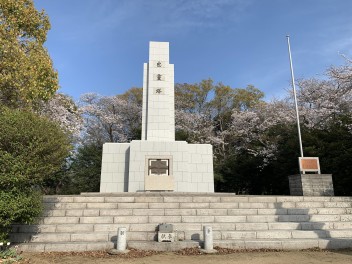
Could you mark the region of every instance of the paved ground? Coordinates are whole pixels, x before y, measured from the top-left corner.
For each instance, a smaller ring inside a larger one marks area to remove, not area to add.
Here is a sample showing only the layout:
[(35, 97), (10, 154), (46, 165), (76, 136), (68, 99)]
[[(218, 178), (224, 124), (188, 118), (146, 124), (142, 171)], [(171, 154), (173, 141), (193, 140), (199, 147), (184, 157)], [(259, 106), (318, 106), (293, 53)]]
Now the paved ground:
[(285, 263), (290, 264), (305, 263), (316, 264), (321, 263), (348, 264), (352, 264), (352, 250), (344, 250), (342, 251), (302, 251), (280, 252), (243, 252), (220, 255), (180, 255), (173, 253), (167, 253), (153, 254), (141, 257), (136, 255), (122, 257), (118, 256), (112, 256), (100, 253), (96, 254), (93, 253), (87, 254), (48, 253), (43, 254), (39, 253), (23, 253), (22, 256), (26, 259), (20, 263), (47, 264), (78, 264), (82, 263), (86, 264), (101, 263), (105, 264), (116, 263), (122, 264), (126, 263), (141, 264), (163, 263), (172, 264), (180, 263), (189, 264), (231, 264), (235, 263), (254, 264), (278, 264)]

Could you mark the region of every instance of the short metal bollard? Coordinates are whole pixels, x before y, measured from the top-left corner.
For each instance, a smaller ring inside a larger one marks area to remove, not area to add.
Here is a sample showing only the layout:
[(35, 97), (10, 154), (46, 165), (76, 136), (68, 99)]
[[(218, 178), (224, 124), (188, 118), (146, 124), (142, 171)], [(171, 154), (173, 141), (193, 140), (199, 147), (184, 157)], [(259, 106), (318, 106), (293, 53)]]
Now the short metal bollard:
[(213, 249), (213, 234), (212, 227), (210, 226), (205, 226), (203, 227), (204, 245), (204, 250), (207, 251), (212, 251)]
[(126, 237), (126, 227), (121, 227), (119, 228), (118, 228), (117, 245), (117, 250), (120, 251), (125, 251), (127, 246)]

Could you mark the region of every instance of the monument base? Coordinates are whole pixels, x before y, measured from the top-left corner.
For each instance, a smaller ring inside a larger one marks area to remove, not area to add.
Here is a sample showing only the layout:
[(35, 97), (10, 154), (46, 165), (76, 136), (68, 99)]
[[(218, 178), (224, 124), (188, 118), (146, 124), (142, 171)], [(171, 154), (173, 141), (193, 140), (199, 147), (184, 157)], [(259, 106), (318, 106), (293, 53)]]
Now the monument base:
[[(193, 192), (214, 192), (213, 161), (212, 146), (209, 144), (189, 144), (184, 141), (148, 141), (134, 140), (129, 143), (104, 143), (103, 149), (102, 169), (100, 191), (101, 193), (112, 192), (135, 192), (158, 191)], [(155, 163), (161, 164), (161, 167), (156, 167)]]
[(332, 178), (332, 174), (298, 174), (296, 175), (292, 175), (288, 176), (289, 178), (289, 182), (290, 194), (296, 196), (334, 196), (334, 192)]

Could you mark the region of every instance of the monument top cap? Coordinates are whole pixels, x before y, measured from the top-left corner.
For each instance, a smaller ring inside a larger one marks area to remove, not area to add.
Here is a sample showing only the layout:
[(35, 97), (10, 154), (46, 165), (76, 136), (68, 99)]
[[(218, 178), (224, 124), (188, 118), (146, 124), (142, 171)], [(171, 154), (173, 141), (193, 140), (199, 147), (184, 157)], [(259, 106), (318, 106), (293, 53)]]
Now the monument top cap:
[(166, 48), (170, 47), (169, 46), (169, 42), (164, 42), (150, 41), (149, 43), (150, 47)]

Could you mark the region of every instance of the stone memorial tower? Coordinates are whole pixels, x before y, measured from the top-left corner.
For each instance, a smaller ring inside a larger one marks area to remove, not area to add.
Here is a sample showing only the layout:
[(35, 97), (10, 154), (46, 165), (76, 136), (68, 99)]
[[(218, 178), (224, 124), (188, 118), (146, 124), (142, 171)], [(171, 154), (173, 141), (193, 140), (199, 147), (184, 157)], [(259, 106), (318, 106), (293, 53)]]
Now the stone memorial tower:
[(100, 192), (129, 192), (152, 191), (199, 192), (214, 192), (213, 163), (212, 146), (208, 144), (189, 144), (184, 141), (175, 141), (174, 87), (174, 65), (169, 63), (169, 42), (150, 42), (149, 51), (149, 63), (144, 64), (142, 124), (142, 140), (134, 140), (129, 143), (104, 143), (103, 150)]

